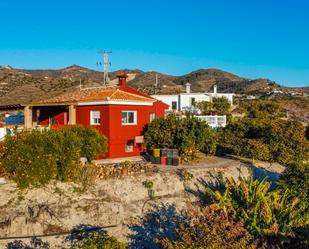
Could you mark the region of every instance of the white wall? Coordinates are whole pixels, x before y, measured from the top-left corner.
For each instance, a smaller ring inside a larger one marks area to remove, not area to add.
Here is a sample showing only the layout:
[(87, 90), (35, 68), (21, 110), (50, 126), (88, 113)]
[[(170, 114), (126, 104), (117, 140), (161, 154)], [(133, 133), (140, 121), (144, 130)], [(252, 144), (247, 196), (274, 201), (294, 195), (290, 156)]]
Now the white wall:
[(192, 98), (195, 98), (195, 102), (206, 101), (211, 101), (212, 98), (219, 98), (223, 97), (227, 98), (230, 103), (233, 104), (233, 95), (235, 94), (229, 93), (216, 93), (218, 94), (212, 93), (181, 93), (177, 95), (152, 95), (152, 97), (162, 101), (163, 102), (169, 105), (169, 110), (172, 110), (172, 102), (175, 101), (177, 102), (177, 110), (179, 111), (188, 110), (193, 107), (192, 106)]
[(192, 106), (192, 98), (195, 98), (195, 102), (206, 101), (210, 101), (210, 97), (204, 93), (188, 93), (190, 94), (185, 93), (181, 93), (180, 96), (180, 111), (186, 109), (191, 108)]
[(172, 110), (172, 102), (175, 101), (177, 102), (177, 111), (179, 107), (178, 95), (152, 95), (152, 97), (158, 100), (160, 100), (166, 104), (169, 105), (169, 110)]
[(0, 141), (4, 140), (5, 137), (7, 133), (6, 132), (6, 128), (0, 128)]

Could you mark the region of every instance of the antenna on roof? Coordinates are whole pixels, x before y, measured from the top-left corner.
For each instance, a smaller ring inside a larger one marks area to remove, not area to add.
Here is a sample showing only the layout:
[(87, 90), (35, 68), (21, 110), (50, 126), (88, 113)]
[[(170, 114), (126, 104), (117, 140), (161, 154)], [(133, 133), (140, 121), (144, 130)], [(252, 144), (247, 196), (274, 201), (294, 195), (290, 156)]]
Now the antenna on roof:
[(103, 64), (103, 68), (104, 76), (103, 83), (104, 85), (108, 85), (110, 81), (109, 77), (108, 76), (108, 67), (112, 65), (111, 64), (108, 60), (109, 58), (109, 54), (113, 52), (112, 51), (102, 50), (101, 50), (97, 53), (103, 54), (103, 63), (101, 62), (97, 62), (98, 67), (102, 67), (102, 63)]

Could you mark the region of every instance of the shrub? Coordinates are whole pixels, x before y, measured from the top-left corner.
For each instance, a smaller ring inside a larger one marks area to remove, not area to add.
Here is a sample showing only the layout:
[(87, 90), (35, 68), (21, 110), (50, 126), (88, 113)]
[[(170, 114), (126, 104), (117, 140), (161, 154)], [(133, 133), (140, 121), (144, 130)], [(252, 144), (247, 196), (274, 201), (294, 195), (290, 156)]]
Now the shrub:
[(245, 111), (246, 115), (251, 118), (264, 118), (267, 116), (279, 116), (281, 115), (280, 106), (279, 104), (271, 100), (249, 100), (245, 101), (240, 101), (241, 106)]
[(231, 107), (231, 105), (227, 98), (223, 97), (219, 98), (214, 98), (212, 102), (213, 108), (214, 111), (219, 115), (224, 115), (228, 113)]
[(27, 132), (19, 133), (14, 136), (6, 138), (2, 145), (1, 162), (10, 176), (14, 176), (14, 179), (20, 188), (24, 188), (30, 185), (37, 186), (43, 185), (56, 178), (58, 174), (57, 171), (57, 162), (49, 149), (44, 137), (40, 132), (35, 131), (31, 133)]
[(301, 163), (292, 163), (287, 165), (283, 173), (280, 177), (278, 183), (278, 187), (282, 192), (287, 190), (288, 197), (291, 201), (295, 198), (299, 198), (298, 208), (303, 211), (302, 219), (307, 220), (309, 226), (309, 164)]
[(173, 149), (175, 148), (179, 150), (180, 155), (184, 158), (189, 160), (194, 158), (197, 151), (201, 151), (208, 155), (213, 155), (216, 149), (217, 139), (214, 131), (210, 128), (206, 122), (202, 121), (195, 117), (189, 114), (185, 118), (179, 119), (174, 115), (169, 115), (165, 118), (154, 120), (145, 134), (145, 142), (149, 148), (160, 148)]
[(243, 223), (233, 221), (232, 219), (229, 220), (225, 218), (223, 211), (217, 210), (213, 207), (207, 207), (203, 208), (199, 212), (197, 207), (191, 207), (187, 213), (186, 220), (189, 222), (180, 222), (176, 223), (178, 239), (159, 238), (157, 241), (158, 244), (167, 249), (186, 249), (203, 248), (207, 249), (218, 248), (252, 248), (264, 248), (256, 246), (259, 245), (245, 228)]
[(245, 118), (231, 123), (225, 128), (220, 131), (219, 140), (219, 149), (224, 152), (239, 155), (250, 158), (268, 161), (273, 161), (285, 164), (295, 161), (301, 161), (309, 159), (309, 143), (305, 136), (304, 128), (301, 123), (294, 121), (286, 121), (278, 119), (262, 118), (264, 119), (250, 118)]
[[(7, 172), (17, 183), (20, 188), (24, 188), (31, 185), (36, 186), (46, 185), (50, 180), (55, 179), (63, 181), (77, 181), (81, 171), (80, 157), (87, 154), (91, 157), (97, 153), (106, 152), (102, 149), (106, 149), (106, 137), (102, 138), (95, 132), (87, 128), (66, 128), (41, 132), (37, 131), (25, 132), (19, 133), (14, 136), (7, 137), (0, 147), (0, 161)], [(105, 145), (100, 148), (96, 145), (101, 141)], [(94, 141), (94, 148), (91, 147), (91, 141)], [(96, 134), (91, 136), (87, 137), (88, 134)]]
[(225, 187), (223, 191), (216, 190), (215, 191), (208, 187), (206, 189), (206, 193), (213, 198), (214, 204), (218, 209), (223, 211), (226, 217), (226, 218), (230, 217), (239, 222), (244, 222), (246, 229), (257, 238), (263, 236), (271, 236), (274, 238), (286, 237), (292, 234), (292, 229), (302, 224), (301, 210), (297, 209), (297, 200), (287, 198), (287, 194), (279, 191), (270, 191), (270, 183), (265, 180), (265, 179), (260, 182), (257, 180), (253, 180), (251, 176), (248, 180), (241, 179), (236, 183), (233, 178), (225, 180)]
[(145, 142), (149, 148), (172, 148), (174, 147), (174, 143), (175, 137), (177, 132), (176, 129), (179, 123), (179, 121), (175, 115), (169, 115), (164, 118), (155, 119), (155, 120), (151, 122), (149, 129), (146, 131), (145, 136)]
[(198, 101), (200, 102), (195, 102), (194, 105), (196, 107), (200, 110), (202, 115), (209, 115), (211, 113), (212, 109), (212, 102), (206, 101)]
[(215, 98), (211, 101), (213, 102), (205, 101), (196, 102), (194, 105), (200, 110), (203, 115), (209, 115), (213, 112), (217, 113), (219, 115), (224, 115), (228, 113), (231, 107), (231, 105), (227, 98), (223, 97), (219, 97), (221, 98)]
[(107, 151), (107, 140), (105, 136), (100, 135), (98, 131), (95, 129), (84, 128), (79, 126), (76, 126), (71, 128), (73, 132), (78, 134), (78, 135), (81, 139), (81, 155), (82, 157), (86, 157), (89, 161), (93, 160), (98, 155)]
[(88, 237), (84, 238), (81, 240), (74, 243), (73, 248), (76, 249), (125, 249), (126, 247), (125, 243), (118, 242), (116, 238), (105, 234), (91, 233)]

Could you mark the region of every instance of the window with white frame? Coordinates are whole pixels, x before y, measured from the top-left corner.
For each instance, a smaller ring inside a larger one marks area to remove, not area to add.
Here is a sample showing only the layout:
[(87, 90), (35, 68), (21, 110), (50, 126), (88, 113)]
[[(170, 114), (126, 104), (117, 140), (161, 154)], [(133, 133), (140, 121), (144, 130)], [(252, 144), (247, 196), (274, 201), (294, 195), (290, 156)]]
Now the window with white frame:
[(137, 124), (137, 112), (135, 111), (122, 111), (122, 124), (124, 125), (128, 125)]
[(152, 112), (150, 114), (150, 122), (151, 122), (156, 119), (156, 113)]
[(99, 111), (90, 111), (90, 124), (93, 125), (100, 125), (101, 123), (101, 112)]

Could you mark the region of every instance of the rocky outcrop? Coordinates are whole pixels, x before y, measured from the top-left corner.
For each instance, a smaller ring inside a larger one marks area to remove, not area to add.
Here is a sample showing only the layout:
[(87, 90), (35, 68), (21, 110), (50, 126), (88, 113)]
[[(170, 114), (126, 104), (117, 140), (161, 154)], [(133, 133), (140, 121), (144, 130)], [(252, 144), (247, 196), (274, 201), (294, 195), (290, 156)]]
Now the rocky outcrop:
[[(215, 181), (219, 174), (228, 177), (249, 176), (249, 170), (246, 165), (236, 160), (230, 160), (226, 165), (213, 168), (205, 167), (193, 167), (186, 170), (193, 174), (192, 180), (184, 180), (183, 171), (178, 171), (177, 167), (153, 172), (147, 172), (137, 175), (102, 180), (98, 179), (87, 191), (81, 192), (80, 185), (56, 182), (43, 188), (35, 188), (20, 192), (16, 187), (16, 183), (8, 182), (0, 186), (0, 238), (6, 237), (63, 234), (58, 236), (51, 236), (41, 239), (52, 243), (52, 248), (57, 248), (62, 244), (65, 237), (74, 227), (93, 226), (101, 226), (111, 234), (124, 241), (134, 232), (129, 225), (146, 212), (152, 209), (157, 205), (172, 205), (178, 210), (185, 208), (187, 202), (203, 196), (204, 185)], [(148, 191), (142, 183), (147, 180), (153, 182), (154, 198), (150, 199)], [(4, 247), (10, 240), (0, 240), (0, 248)], [(190, 193), (184, 190), (190, 188)]]

